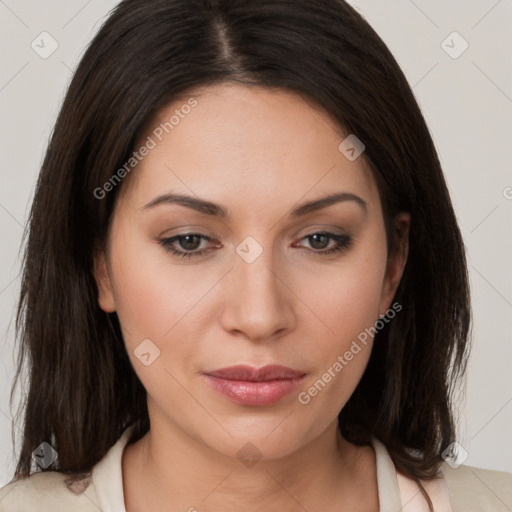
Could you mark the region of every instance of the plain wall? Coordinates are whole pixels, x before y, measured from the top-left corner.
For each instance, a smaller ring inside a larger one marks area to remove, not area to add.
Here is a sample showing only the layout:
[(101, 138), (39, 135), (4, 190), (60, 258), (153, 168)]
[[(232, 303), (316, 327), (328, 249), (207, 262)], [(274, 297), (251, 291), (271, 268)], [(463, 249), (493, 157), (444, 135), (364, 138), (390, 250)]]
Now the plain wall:
[[(512, 73), (511, 2), (491, 0), (351, 0), (351, 4), (357, 8), (385, 41), (401, 66), (412, 87), (429, 126), (440, 156), (466, 246), (471, 280), (474, 318), (473, 349), (469, 370), (466, 403), (460, 405), (460, 442), (470, 455), (465, 464), (512, 472), (512, 177), (511, 173)], [(2, 353), (0, 373), (0, 487), (11, 479), (15, 467), (11, 435), (12, 427), (9, 393), (14, 371), (14, 316), (19, 284), (21, 238), (42, 157), (65, 90), (79, 58), (107, 13), (117, 2), (106, 0), (44, 0), (6, 0), (0, 3), (0, 142), (1, 146), (0, 185), (0, 344)], [(30, 46), (42, 32), (48, 32), (58, 43), (58, 49), (47, 59), (41, 58)], [(443, 49), (442, 42), (452, 54), (461, 50), (463, 42), (458, 36), (447, 36), (457, 31), (470, 45), (458, 58), (453, 58)]]

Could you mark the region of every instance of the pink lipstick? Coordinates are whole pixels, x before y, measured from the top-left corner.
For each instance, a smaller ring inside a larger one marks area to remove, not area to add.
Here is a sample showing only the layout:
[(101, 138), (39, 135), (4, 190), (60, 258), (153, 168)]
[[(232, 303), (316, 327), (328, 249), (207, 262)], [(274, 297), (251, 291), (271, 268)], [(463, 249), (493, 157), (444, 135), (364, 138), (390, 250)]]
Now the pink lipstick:
[(206, 381), (215, 389), (229, 399), (238, 404), (250, 406), (267, 406), (275, 404), (298, 387), (307, 373), (278, 365), (270, 365), (259, 368), (243, 365), (239, 365), (205, 372)]

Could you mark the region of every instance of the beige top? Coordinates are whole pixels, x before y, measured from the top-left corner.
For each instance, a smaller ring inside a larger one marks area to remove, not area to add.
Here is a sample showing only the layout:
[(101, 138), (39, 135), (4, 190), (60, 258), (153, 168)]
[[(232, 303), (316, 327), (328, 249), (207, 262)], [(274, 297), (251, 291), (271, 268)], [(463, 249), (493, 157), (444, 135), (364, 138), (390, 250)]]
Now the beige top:
[[(36, 473), (25, 479), (12, 482), (0, 489), (0, 512), (25, 512), (29, 511), (46, 512), (125, 512), (121, 460), (124, 448), (129, 440), (133, 426), (129, 427), (99, 463), (95, 465), (90, 475), (80, 482), (70, 485), (65, 474), (54, 471)], [(433, 502), (435, 512), (512, 512), (512, 474), (464, 466), (453, 469), (446, 464), (442, 466), (443, 479), (423, 483)], [(378, 490), (380, 506), (380, 512), (428, 512), (428, 507), (415, 482), (397, 472), (385, 446), (375, 438), (372, 442), (376, 455)]]

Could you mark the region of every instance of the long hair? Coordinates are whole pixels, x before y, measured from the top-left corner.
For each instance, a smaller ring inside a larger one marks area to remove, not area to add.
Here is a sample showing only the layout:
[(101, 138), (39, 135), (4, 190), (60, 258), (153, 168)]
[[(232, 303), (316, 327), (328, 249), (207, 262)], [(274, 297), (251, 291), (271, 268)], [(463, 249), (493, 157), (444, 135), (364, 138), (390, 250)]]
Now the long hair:
[[(389, 252), (394, 249), (393, 216), (400, 211), (410, 211), (409, 258), (395, 298), (404, 309), (376, 335), (372, 355), (360, 383), (339, 416), (340, 428), (349, 441), (367, 445), (372, 435), (385, 444), (397, 468), (414, 479), (433, 478), (441, 462), (441, 453), (455, 438), (453, 393), (466, 368), (471, 314), (465, 250), (436, 150), (424, 119), (405, 76), (383, 41), (356, 10), (341, 0), (124, 0), (114, 9), (88, 47), (69, 86), (42, 165), (27, 229), (21, 293), (16, 320), (16, 332), (19, 345), (18, 366), (13, 391), (17, 384), (27, 385), (21, 450), (15, 472), (15, 479), (31, 475), (31, 452), (43, 441), (51, 442), (59, 457), (49, 468), (72, 474), (92, 469), (129, 425), (136, 425), (133, 440), (141, 438), (149, 428), (146, 393), (128, 360), (116, 314), (102, 312), (97, 301), (98, 292), (93, 275), (94, 248), (104, 241), (121, 183), (100, 200), (94, 195), (131, 156), (138, 141), (160, 109), (193, 88), (228, 82), (293, 91), (327, 111), (346, 133), (354, 133), (366, 146), (363, 156), (377, 182), (383, 208)], [(22, 380), (24, 366), (28, 371), (28, 383)]]

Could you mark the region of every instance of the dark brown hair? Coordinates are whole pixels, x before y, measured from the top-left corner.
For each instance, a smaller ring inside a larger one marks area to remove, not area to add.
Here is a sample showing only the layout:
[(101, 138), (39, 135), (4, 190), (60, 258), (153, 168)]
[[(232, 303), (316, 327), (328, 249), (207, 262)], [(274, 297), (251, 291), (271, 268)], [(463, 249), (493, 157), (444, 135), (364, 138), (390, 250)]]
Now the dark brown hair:
[(124, 0), (115, 8), (85, 52), (66, 94), (40, 173), (28, 227), (22, 286), (16, 326), (20, 347), (14, 390), (27, 363), (29, 383), (25, 407), (22, 447), (14, 477), (27, 477), (31, 471), (31, 452), (43, 441), (52, 442), (59, 459), (50, 468), (73, 474), (91, 469), (105, 454), (129, 424), (137, 424), (134, 439), (142, 437), (149, 427), (145, 391), (128, 360), (116, 314), (105, 314), (99, 307), (92, 269), (94, 246), (103, 243), (121, 183), (99, 201), (92, 192), (103, 185), (130, 157), (145, 129), (160, 109), (192, 88), (230, 81), (296, 92), (326, 110), (347, 133), (353, 133), (367, 145), (362, 157), (368, 163), (379, 186), (390, 252), (394, 247), (393, 216), (400, 211), (411, 212), (409, 259), (395, 298), (404, 309), (377, 334), (370, 362), (357, 388), (338, 417), (343, 434), (352, 442), (365, 445), (373, 435), (385, 444), (397, 468), (413, 478), (432, 478), (441, 461), (441, 453), (454, 439), (453, 392), (466, 367), (470, 321), (470, 304), (464, 246), (435, 148), (424, 119), (404, 75), (383, 41), (356, 10), (341, 0)]

